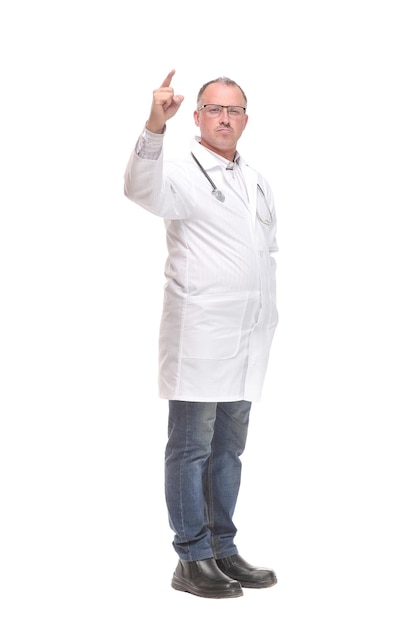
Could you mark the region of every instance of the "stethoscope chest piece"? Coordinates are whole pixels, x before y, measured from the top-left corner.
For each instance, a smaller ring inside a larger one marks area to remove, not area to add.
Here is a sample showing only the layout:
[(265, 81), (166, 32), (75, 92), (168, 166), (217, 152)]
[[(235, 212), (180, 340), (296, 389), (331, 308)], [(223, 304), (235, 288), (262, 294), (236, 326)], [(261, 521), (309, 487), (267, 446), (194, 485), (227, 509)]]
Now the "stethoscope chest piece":
[(217, 188), (214, 188), (211, 193), (212, 193), (213, 197), (217, 199), (218, 201), (223, 202), (225, 201), (225, 196), (223, 192)]
[(213, 181), (205, 170), (192, 152), (191, 151), (191, 155), (201, 171), (210, 183), (212, 187), (212, 196), (218, 200), (220, 202), (224, 202), (225, 200), (225, 196), (223, 192), (216, 187)]

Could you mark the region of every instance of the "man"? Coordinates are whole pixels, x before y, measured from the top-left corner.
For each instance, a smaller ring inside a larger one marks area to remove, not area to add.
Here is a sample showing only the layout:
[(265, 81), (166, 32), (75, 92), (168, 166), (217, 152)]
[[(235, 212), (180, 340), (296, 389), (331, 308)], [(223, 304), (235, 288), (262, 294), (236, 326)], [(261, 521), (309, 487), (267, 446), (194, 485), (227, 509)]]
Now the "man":
[(127, 165), (125, 176), (125, 194), (132, 201), (165, 220), (168, 254), (165, 272), (166, 280), (160, 335), (159, 394), (169, 401), (168, 437), (165, 458), (165, 490), (170, 525), (174, 533), (173, 545), (179, 559), (171, 584), (175, 589), (210, 598), (242, 596), (242, 587), (263, 588), (277, 583), (273, 570), (252, 566), (239, 554), (234, 541), (237, 530), (232, 520), (239, 491), (241, 472), (240, 457), (245, 448), (251, 403), (260, 399), (270, 348), (278, 318), (275, 300), (275, 261), (272, 255), (277, 249), (275, 237), (276, 223), (272, 192), (266, 180), (246, 164), (237, 152), (237, 144), (248, 122), (246, 95), (238, 84), (224, 77), (205, 83), (199, 93), (193, 118), (201, 133), (192, 143), (191, 152), (181, 160), (163, 159), (163, 145), (167, 121), (176, 114), (185, 97), (174, 94), (171, 82), (176, 70), (172, 70), (154, 93), (149, 118)]

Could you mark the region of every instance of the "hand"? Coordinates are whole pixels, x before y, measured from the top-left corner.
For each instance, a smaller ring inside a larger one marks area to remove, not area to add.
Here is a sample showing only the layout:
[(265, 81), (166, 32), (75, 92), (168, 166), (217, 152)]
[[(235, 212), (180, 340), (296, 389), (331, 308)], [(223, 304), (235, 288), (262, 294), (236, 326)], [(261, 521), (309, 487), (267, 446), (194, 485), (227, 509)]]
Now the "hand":
[(152, 132), (159, 133), (163, 133), (166, 121), (176, 114), (184, 98), (182, 95), (174, 95), (174, 89), (170, 86), (172, 78), (175, 74), (175, 70), (171, 70), (159, 88), (153, 91), (153, 101), (149, 118), (146, 124), (146, 128)]

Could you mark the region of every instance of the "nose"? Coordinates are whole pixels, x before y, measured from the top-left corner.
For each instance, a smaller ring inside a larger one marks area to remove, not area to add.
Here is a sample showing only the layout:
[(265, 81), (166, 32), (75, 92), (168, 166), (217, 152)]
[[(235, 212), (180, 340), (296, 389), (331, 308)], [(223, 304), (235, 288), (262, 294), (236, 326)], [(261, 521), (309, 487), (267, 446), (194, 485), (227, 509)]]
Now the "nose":
[(226, 117), (226, 120), (229, 120), (229, 116), (228, 109), (227, 107), (223, 107), (221, 110), (220, 116), (220, 120), (223, 121)]

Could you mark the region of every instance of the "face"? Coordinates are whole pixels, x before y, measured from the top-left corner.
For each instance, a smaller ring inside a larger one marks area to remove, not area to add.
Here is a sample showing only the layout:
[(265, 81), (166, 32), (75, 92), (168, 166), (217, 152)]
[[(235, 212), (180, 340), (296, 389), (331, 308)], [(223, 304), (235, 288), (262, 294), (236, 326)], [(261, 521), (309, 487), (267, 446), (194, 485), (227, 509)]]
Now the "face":
[[(196, 125), (200, 128), (201, 140), (201, 145), (231, 161), (234, 159), (237, 143), (245, 128), (248, 120), (246, 113), (238, 117), (229, 115), (227, 109), (222, 108), (219, 117), (211, 117), (205, 109), (194, 112), (194, 118)], [(201, 102), (199, 106), (206, 104), (213, 104), (245, 107), (245, 103), (243, 95), (238, 87), (221, 83), (212, 83), (207, 87), (203, 93)]]

